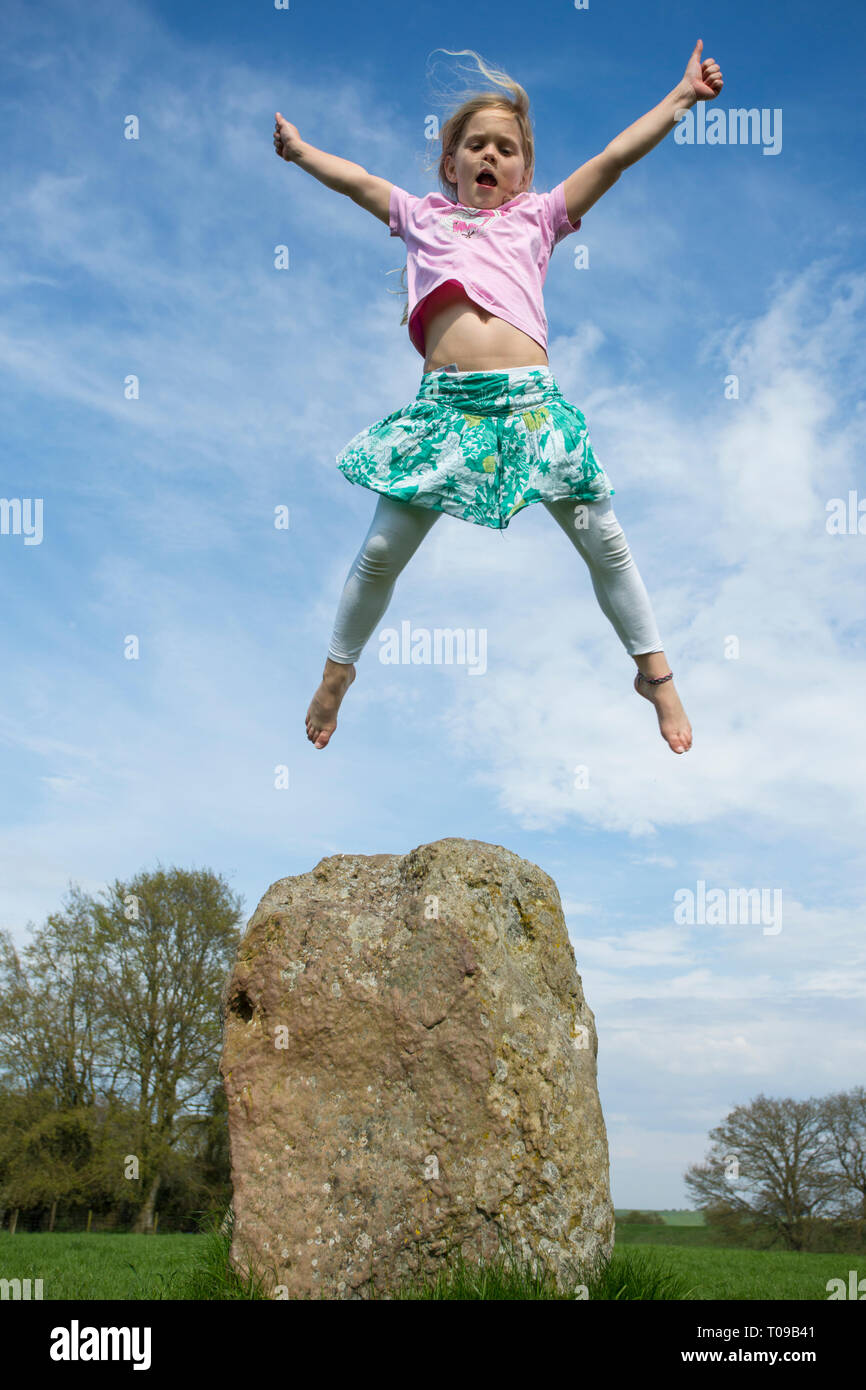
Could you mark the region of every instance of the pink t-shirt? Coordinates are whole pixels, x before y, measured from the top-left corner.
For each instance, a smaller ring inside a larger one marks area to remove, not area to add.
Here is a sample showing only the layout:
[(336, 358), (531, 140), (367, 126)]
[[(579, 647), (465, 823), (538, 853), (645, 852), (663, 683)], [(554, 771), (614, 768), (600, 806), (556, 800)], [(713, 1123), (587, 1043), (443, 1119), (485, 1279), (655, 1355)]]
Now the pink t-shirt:
[(552, 251), (562, 238), (579, 229), (581, 222), (569, 223), (563, 182), (547, 193), (524, 192), (495, 209), (480, 209), (459, 204), (434, 191), (421, 198), (393, 184), (390, 196), (389, 219), (390, 235), (402, 237), (407, 246), (408, 322), (410, 340), (422, 356), (426, 355), (419, 309), (429, 294), (447, 281), (458, 281), (472, 300), (529, 335), (547, 351), (548, 329), (542, 292)]

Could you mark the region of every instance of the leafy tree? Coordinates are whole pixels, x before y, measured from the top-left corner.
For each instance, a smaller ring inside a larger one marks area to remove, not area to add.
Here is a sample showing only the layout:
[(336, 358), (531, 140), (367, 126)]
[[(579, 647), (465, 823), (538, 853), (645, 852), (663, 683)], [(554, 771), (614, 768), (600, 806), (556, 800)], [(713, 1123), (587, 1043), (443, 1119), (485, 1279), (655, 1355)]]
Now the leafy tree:
[(116, 880), (109, 891), (107, 904), (95, 906), (94, 917), (103, 963), (102, 996), (111, 1018), (112, 1049), (124, 1095), (136, 1103), (139, 1121), (138, 1144), (146, 1195), (135, 1229), (150, 1229), (162, 1173), (172, 1149), (189, 1130), (207, 1116), (207, 1096), (217, 1078), (221, 1036), (220, 997), (239, 939), (238, 921), (241, 904), (222, 879), (207, 871), (174, 870), (139, 874), (127, 884)]
[(117, 1104), (57, 1108), (55, 1095), (48, 1088), (35, 1093), (0, 1090), (0, 1193), (4, 1206), (31, 1210), (64, 1204), (101, 1210), (129, 1202), (131, 1190), (123, 1178), (123, 1159), (129, 1151), (133, 1117)]
[[(150, 1229), (162, 1178), (182, 1181), (183, 1162), (195, 1163), (194, 1130), (214, 1124), (213, 1089), (219, 1084), (220, 996), (237, 947), (241, 902), (211, 870), (156, 869), (124, 882), (117, 879), (98, 901), (71, 887), (64, 911), (51, 915), (19, 957), (8, 935), (0, 934), (0, 1078), (8, 1088), (50, 1097), (49, 1108), (18, 1114), (18, 1163), (13, 1152), (5, 1155), (4, 1199), (54, 1200), (60, 1190), (70, 1200), (97, 1190), (129, 1200), (130, 1185), (123, 1172), (128, 1153), (139, 1161), (137, 1230)], [(0, 1175), (5, 1148), (0, 1142)]]
[(108, 1021), (98, 985), (101, 967), (92, 918), (92, 901), (76, 887), (70, 887), (65, 911), (52, 914), (19, 956), (9, 932), (0, 932), (0, 1081), (26, 1088), (29, 1092), (50, 1089), (58, 1109), (92, 1104), (99, 1094), (111, 1093), (113, 1079), (109, 1068)]

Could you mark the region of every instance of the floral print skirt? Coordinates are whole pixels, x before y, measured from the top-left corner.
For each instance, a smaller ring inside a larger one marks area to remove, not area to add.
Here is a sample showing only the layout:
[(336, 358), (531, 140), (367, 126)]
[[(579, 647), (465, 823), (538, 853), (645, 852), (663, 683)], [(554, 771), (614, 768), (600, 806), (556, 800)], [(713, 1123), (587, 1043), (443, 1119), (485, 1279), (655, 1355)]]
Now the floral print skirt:
[(423, 374), (416, 400), (362, 430), (337, 454), (337, 466), (348, 480), (411, 504), (446, 512), (472, 523), (504, 530), (517, 512), (534, 502), (572, 497), (587, 503), (614, 495), (607, 475), (594, 454), (583, 413), (564, 398), (548, 366), (488, 371), (454, 372), (444, 368)]

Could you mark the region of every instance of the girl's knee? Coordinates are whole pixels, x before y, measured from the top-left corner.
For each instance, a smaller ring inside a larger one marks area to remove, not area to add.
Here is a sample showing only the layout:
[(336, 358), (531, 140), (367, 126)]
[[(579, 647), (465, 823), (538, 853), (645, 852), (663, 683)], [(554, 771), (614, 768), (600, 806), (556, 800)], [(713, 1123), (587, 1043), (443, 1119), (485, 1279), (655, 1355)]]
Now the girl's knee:
[(590, 521), (587, 533), (588, 544), (596, 561), (610, 568), (626, 568), (633, 563), (629, 547), (623, 530), (608, 499), (606, 503), (601, 505), (596, 512), (593, 505), (589, 505)]
[(372, 575), (386, 572), (393, 558), (393, 548), (389, 538), (380, 532), (367, 537), (358, 558), (358, 568), (364, 572)]
[(398, 571), (405, 562), (404, 548), (395, 542), (395, 538), (386, 532), (377, 531), (367, 537), (357, 560), (357, 570), (365, 577), (372, 579), (384, 578)]

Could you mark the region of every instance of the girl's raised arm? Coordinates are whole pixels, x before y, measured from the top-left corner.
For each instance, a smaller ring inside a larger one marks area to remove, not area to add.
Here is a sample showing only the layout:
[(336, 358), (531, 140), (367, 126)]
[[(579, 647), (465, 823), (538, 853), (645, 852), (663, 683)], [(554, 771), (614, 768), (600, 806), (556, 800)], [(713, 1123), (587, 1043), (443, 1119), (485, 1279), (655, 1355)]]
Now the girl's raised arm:
[(301, 139), (297, 128), (276, 112), (275, 117), (274, 147), (277, 154), (288, 162), (296, 163), (327, 186), (349, 197), (385, 223), (389, 224), (391, 183), (370, 173), (360, 165), (317, 149)]
[(703, 40), (699, 39), (680, 82), (659, 104), (613, 139), (601, 153), (585, 163), (564, 181), (567, 215), (573, 224), (616, 182), (622, 171), (654, 148), (676, 124), (678, 111), (693, 106), (698, 100), (712, 100), (722, 91), (723, 81), (719, 66), (713, 59), (700, 61)]

